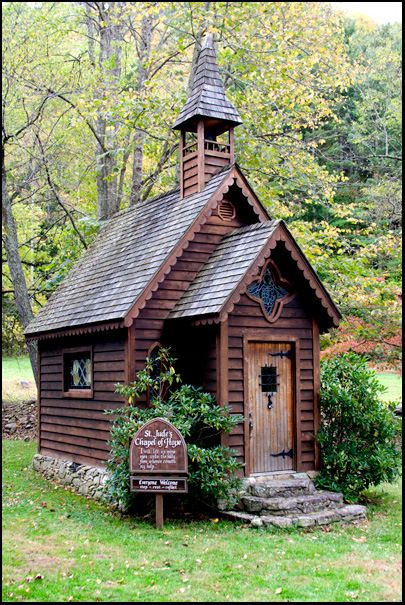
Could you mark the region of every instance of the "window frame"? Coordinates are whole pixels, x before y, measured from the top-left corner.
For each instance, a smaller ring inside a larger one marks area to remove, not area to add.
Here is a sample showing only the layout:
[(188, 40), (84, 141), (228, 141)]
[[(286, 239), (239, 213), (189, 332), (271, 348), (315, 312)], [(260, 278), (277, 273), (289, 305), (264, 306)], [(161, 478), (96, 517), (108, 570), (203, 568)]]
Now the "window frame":
[[(282, 277), (279, 269), (275, 262), (268, 258), (259, 274), (259, 275), (248, 284), (245, 292), (248, 297), (255, 302), (260, 305), (264, 318), (270, 323), (274, 323), (279, 318), (284, 306), (295, 298), (297, 294), (293, 285), (290, 281)], [(275, 302), (274, 306), (270, 315), (268, 313), (262, 299), (251, 294), (248, 289), (253, 283), (257, 282), (261, 283), (263, 280), (267, 270), (270, 270), (274, 282), (286, 290), (286, 294), (282, 298), (278, 298)]]
[[(93, 347), (91, 345), (87, 346), (64, 348), (62, 350), (62, 389), (63, 397), (67, 398), (88, 399), (92, 399), (94, 396), (94, 372), (93, 351)], [(72, 355), (79, 354), (86, 353), (90, 355), (91, 371), (91, 388), (82, 389), (68, 389), (68, 359), (71, 359)]]

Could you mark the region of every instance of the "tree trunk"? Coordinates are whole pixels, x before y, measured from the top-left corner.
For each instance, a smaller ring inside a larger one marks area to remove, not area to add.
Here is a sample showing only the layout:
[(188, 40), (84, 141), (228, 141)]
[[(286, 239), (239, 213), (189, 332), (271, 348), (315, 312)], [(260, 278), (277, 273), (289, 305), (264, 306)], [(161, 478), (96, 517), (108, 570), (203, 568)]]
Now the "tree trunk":
[[(4, 243), (10, 275), (14, 290), (14, 296), (19, 318), (24, 329), (33, 318), (33, 314), (30, 299), (26, 282), (19, 253), (18, 238), (16, 225), (12, 210), (12, 206), (10, 198), (7, 191), (6, 172), (4, 154), (4, 148), (2, 151), (2, 214), (4, 239)], [(31, 341), (26, 344), (28, 349), (35, 381), (38, 387), (38, 351), (36, 342)]]
[[(142, 18), (141, 27), (141, 38), (138, 55), (139, 57), (139, 63), (137, 83), (137, 90), (141, 96), (144, 92), (144, 86), (147, 76), (146, 62), (150, 59), (152, 34), (153, 17), (150, 14)], [(133, 165), (132, 178), (132, 183), (130, 199), (130, 204), (134, 205), (140, 200), (143, 174), (143, 158), (145, 135), (145, 131), (135, 128)]]
[[(121, 72), (121, 44), (123, 36), (123, 26), (122, 13), (125, 3), (121, 2), (99, 2), (98, 23), (100, 48), (99, 55), (99, 65), (101, 81), (96, 97), (100, 102), (96, 124), (97, 134), (104, 147), (97, 143), (96, 156), (98, 207), (98, 213), (99, 219), (104, 220), (109, 218), (119, 210), (117, 192), (117, 162), (114, 154), (117, 144), (118, 124), (109, 117), (108, 123), (105, 114), (106, 110), (102, 103), (110, 101), (113, 92), (118, 91)], [(93, 47), (89, 45), (90, 57), (93, 52)]]

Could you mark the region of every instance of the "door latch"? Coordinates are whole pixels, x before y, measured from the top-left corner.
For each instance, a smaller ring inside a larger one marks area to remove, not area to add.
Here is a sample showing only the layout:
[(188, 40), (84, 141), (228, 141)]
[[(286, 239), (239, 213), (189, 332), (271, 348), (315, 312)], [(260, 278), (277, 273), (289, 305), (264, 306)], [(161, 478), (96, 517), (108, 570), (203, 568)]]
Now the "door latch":
[(273, 403), (272, 398), (273, 393), (271, 392), (269, 392), (268, 395), (268, 400), (267, 407), (270, 411), (273, 407)]

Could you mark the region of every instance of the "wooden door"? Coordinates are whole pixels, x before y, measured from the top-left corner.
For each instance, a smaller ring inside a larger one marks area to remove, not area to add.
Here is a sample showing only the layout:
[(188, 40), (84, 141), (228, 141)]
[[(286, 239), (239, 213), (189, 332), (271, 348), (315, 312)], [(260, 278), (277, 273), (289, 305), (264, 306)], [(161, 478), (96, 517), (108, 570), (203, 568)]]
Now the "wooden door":
[(293, 386), (293, 372), (294, 368), (293, 349), (292, 345), (288, 343), (256, 343), (248, 343), (247, 360), (247, 366), (249, 418), (249, 428), (251, 473), (264, 473), (278, 471), (288, 471), (294, 468), (294, 457)]

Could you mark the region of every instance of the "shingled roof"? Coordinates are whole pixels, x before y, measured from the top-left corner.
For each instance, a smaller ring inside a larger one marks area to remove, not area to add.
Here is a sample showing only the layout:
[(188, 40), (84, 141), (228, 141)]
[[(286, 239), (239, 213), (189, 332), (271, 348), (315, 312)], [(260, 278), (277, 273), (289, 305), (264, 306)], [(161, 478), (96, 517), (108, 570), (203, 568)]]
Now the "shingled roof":
[(239, 124), (243, 122), (233, 104), (226, 97), (224, 87), (219, 72), (216, 60), (216, 55), (212, 35), (208, 34), (206, 38), (205, 44), (200, 52), (195, 69), (191, 92), (172, 129), (179, 129), (194, 118), (199, 117), (206, 117), (224, 120), (231, 124)]
[(196, 277), (170, 314), (170, 318), (180, 318), (219, 313), (230, 295), (238, 284), (243, 278), (251, 265), (257, 257), (272, 234), (280, 223), (277, 219), (240, 228), (233, 231), (225, 237)]
[(315, 271), (282, 220), (270, 220), (234, 230), (226, 235), (168, 316), (173, 319), (194, 317), (203, 318), (215, 315), (217, 319), (225, 316), (243, 291), (255, 273), (263, 264), (277, 241), (282, 240), (315, 297), (319, 301), (323, 316), (322, 329), (338, 325), (341, 314)]
[(229, 166), (213, 177), (202, 191), (182, 199), (178, 189), (152, 200), (143, 202), (118, 214), (109, 221), (60, 286), (49, 299), (46, 305), (25, 329), (25, 334), (30, 335), (71, 327), (123, 319), (194, 221), (206, 205), (208, 201), (232, 170), (234, 166)]

